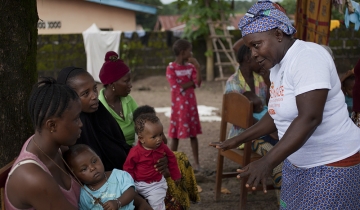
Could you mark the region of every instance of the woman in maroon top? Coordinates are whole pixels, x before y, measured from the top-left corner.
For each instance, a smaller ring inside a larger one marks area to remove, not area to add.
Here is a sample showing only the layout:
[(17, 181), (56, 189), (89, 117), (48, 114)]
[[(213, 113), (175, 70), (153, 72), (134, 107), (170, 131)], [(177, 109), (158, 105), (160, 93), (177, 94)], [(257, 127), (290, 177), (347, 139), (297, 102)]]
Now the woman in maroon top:
[(351, 115), (351, 117), (355, 124), (359, 127), (360, 127), (360, 58), (354, 68), (355, 79), (355, 83), (353, 87), (353, 111)]

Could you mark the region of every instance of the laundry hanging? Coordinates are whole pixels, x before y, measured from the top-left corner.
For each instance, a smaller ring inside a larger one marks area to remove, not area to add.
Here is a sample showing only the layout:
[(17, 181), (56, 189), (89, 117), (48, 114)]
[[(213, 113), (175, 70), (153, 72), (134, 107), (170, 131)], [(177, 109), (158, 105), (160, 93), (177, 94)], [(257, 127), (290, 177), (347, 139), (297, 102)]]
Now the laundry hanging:
[(91, 24), (93, 25), (82, 33), (83, 35), (84, 42), (87, 60), (87, 65), (86, 69), (94, 78), (95, 82), (100, 82), (99, 75), (100, 70), (104, 62), (106, 52), (110, 51), (114, 51), (119, 54), (120, 39), (121, 35), (121, 31), (101, 31), (95, 24)]

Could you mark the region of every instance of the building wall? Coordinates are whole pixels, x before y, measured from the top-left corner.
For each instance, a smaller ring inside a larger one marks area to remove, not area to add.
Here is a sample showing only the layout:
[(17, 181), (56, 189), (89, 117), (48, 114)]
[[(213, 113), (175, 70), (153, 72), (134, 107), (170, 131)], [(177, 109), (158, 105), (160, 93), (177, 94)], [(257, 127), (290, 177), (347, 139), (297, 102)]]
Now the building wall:
[[(132, 71), (132, 76), (135, 79), (155, 75), (165, 75), (166, 68), (167, 64), (175, 59), (172, 50), (172, 45), (178, 38), (173, 36), (172, 32), (167, 31), (165, 32), (147, 32), (144, 37), (139, 37), (134, 32), (131, 38), (126, 38), (122, 33), (120, 47), (120, 56), (129, 66)], [(86, 56), (82, 34), (71, 34), (69, 35), (42, 35), (38, 36), (37, 70), (40, 76), (53, 76), (56, 78), (59, 71), (66, 66), (74, 66), (86, 68)], [(330, 47), (333, 51), (335, 58), (335, 62), (339, 75), (353, 68), (360, 57), (360, 31), (353, 30), (353, 25), (348, 29), (343, 26), (333, 30), (330, 34)], [(203, 69), (206, 65), (206, 58), (204, 53), (206, 52), (206, 43), (204, 39), (200, 37), (192, 42), (193, 48), (193, 52)], [(241, 38), (241, 34), (239, 30), (234, 30), (229, 32), (234, 36), (233, 42)], [(229, 76), (235, 71), (232, 67), (223, 68), (224, 75)], [(214, 73), (215, 77), (219, 76), (219, 72), (216, 66)], [(204, 78), (207, 71), (202, 71)], [(223, 56), (225, 62), (226, 56)], [(214, 55), (214, 63), (216, 59)]]
[(66, 1), (60, 0), (56, 1), (52, 0), (37, 0), (37, 6), (39, 19), (43, 20), (38, 22), (38, 34), (77, 34), (81, 33), (91, 26), (94, 23), (100, 28), (110, 29), (124, 31), (132, 31), (136, 30), (136, 21), (135, 12), (133, 11), (123, 9), (84, 1), (85, 0), (76, 0)]

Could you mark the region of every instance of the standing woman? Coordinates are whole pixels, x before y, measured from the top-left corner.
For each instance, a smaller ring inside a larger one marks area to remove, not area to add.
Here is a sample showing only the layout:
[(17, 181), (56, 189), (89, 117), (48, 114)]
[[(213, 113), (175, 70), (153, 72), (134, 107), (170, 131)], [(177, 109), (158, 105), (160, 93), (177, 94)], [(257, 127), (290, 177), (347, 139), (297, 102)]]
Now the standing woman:
[(127, 144), (132, 146), (135, 140), (135, 132), (133, 118), (132, 114), (134, 110), (138, 107), (136, 102), (129, 94), (131, 91), (132, 85), (131, 83), (130, 70), (124, 62), (118, 58), (118, 54), (112, 51), (108, 51), (105, 56), (105, 62), (102, 67), (100, 71), (99, 77), (104, 86), (104, 88), (100, 91), (99, 95), (99, 99), (105, 107), (115, 119), (121, 128), (124, 134)]
[(31, 95), (28, 106), (29, 111), (35, 130), (35, 134), (28, 139), (24, 144), (22, 149), (9, 174), (5, 187), (5, 206), (7, 210), (26, 209), (49, 210), (47, 209), (64, 210), (62, 209), (74, 210), (78, 209), (78, 205), (80, 193), (80, 186), (67, 171), (63, 161), (60, 146), (69, 146), (75, 144), (77, 138), (80, 136), (82, 124), (79, 117), (81, 110), (81, 104), (79, 98), (75, 92), (67, 86), (56, 84), (55, 80), (51, 78), (43, 78), (34, 88)]
[(253, 162), (238, 171), (240, 177), (248, 176), (247, 187), (255, 188), (261, 182), (266, 193), (266, 178), (271, 174), (271, 170), (284, 160), (283, 170), (280, 209), (360, 209), (360, 183), (360, 153), (360, 130), (354, 125), (349, 117), (334, 62), (330, 55), (324, 48), (317, 44), (293, 39), (292, 35), (296, 32), (286, 15), (275, 7), (271, 1), (262, 0), (254, 4), (240, 21), (239, 26), (245, 43), (251, 50), (253, 58), (265, 69), (270, 69), (270, 77), (271, 85), (270, 90), (269, 111), (259, 122), (239, 135), (225, 142), (217, 148), (226, 150), (237, 146), (243, 143), (278, 130), (280, 141), (261, 159)]

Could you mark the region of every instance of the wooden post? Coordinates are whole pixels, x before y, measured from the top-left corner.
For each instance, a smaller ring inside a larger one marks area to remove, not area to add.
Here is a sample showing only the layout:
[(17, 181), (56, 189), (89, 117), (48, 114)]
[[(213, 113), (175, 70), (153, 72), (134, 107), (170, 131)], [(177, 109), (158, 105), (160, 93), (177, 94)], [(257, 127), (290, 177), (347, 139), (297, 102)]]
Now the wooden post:
[[(206, 56), (207, 60), (206, 65), (206, 81), (213, 81), (214, 79), (214, 63), (213, 54)], [(207, 37), (206, 42), (206, 48), (208, 52), (213, 50), (212, 39), (209, 37)]]

